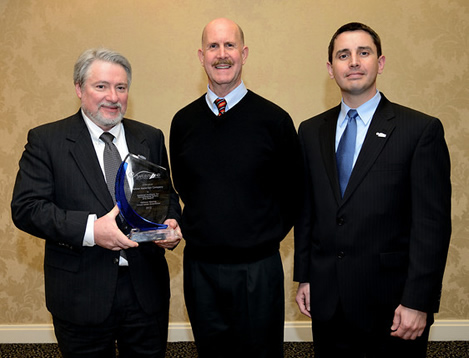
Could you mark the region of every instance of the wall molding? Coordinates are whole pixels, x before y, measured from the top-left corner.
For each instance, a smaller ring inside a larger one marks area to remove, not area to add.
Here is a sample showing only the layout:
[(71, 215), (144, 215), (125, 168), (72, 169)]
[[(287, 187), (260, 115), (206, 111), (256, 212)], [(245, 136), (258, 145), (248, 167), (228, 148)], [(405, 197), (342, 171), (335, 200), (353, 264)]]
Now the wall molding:
[[(35, 324), (31, 325), (0, 325), (0, 343), (56, 343), (55, 337), (52, 324)], [(469, 341), (469, 320), (436, 320), (431, 329), (430, 336), (430, 341)], [(291, 342), (312, 341), (311, 324), (307, 321), (291, 321), (285, 323), (285, 341)], [(170, 323), (168, 341), (172, 342), (185, 341), (193, 341), (192, 331), (189, 323), (182, 322), (180, 323)]]

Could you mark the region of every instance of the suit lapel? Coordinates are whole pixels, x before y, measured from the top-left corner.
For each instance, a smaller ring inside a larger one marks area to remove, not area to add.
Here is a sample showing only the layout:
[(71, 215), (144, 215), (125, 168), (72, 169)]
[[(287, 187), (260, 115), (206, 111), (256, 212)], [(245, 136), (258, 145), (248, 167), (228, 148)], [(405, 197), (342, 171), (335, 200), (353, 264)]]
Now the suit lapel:
[[(95, 151), (90, 135), (80, 111), (70, 120), (70, 128), (67, 139), (74, 144), (71, 147), (71, 154), (92, 191), (97, 198), (107, 210), (111, 210), (114, 204), (110, 195), (100, 166)], [(136, 122), (125, 119), (123, 121), (127, 145), (130, 153), (136, 154), (140, 154), (149, 159), (150, 151), (147, 145), (145, 137), (140, 127), (136, 125)]]
[(362, 147), (353, 170), (346, 190), (344, 194), (344, 201), (348, 198), (362, 181), (372, 167), (374, 163), (389, 139), (395, 127), (395, 123), (392, 120), (395, 116), (390, 102), (382, 95), (382, 99), (372, 119)]
[(123, 123), (124, 127), (126, 140), (129, 152), (136, 155), (140, 155), (144, 156), (148, 160), (150, 160), (150, 150), (146, 142), (146, 138), (140, 126), (138, 126), (136, 122), (126, 119), (124, 119)]
[(335, 142), (337, 121), (340, 110), (340, 105), (330, 111), (329, 111), (324, 123), (319, 130), (319, 134), (320, 146), (322, 154), (323, 163), (328, 176), (337, 202), (341, 202), (341, 197), (337, 171), (335, 148)]
[(71, 154), (93, 193), (107, 210), (112, 209), (113, 205), (112, 197), (110, 195), (100, 166), (96, 154), (88, 129), (79, 111), (72, 119), (70, 123), (70, 130), (66, 138), (74, 144), (71, 147)]

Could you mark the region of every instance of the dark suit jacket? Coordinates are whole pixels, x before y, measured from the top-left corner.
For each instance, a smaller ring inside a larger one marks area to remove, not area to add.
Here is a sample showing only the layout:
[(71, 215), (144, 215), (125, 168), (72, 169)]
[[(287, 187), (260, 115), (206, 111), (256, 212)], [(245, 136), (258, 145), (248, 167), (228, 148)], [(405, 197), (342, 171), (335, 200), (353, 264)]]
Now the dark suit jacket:
[(387, 309), (391, 313), (399, 305), (427, 312), (434, 312), (438, 310), (443, 275), (451, 231), (450, 209), (451, 205), (450, 160), (440, 120), (390, 102), (383, 96), (371, 123), (345, 193), (341, 199), (336, 166), (335, 151), (336, 126), (340, 105), (302, 123), (298, 131), (304, 156), (305, 170), (305, 192), (303, 212), (295, 228), (295, 258), (294, 281), (311, 283), (311, 311), (313, 318), (323, 320), (330, 319), (340, 301), (347, 317), (364, 327), (369, 327), (375, 313)]
[[(99, 246), (89, 247), (82, 246), (88, 214), (97, 214), (98, 218), (109, 212), (114, 207), (88, 131), (80, 111), (71, 117), (32, 129), (28, 135), (28, 142), (22, 157), (11, 204), (13, 220), (17, 227), (32, 235), (45, 239), (45, 258), (44, 262), (47, 309), (56, 317), (78, 324), (93, 324), (101, 322), (109, 315), (115, 292), (118, 275), (119, 252), (105, 249)], [(149, 314), (168, 309), (170, 292), (168, 269), (163, 250), (153, 243), (142, 243), (138, 248), (126, 250), (131, 277), (136, 295), (143, 309)], [(169, 169), (163, 134), (159, 129), (125, 118), (123, 122), (128, 149), (131, 153), (143, 155), (150, 161)], [(180, 209), (177, 195), (173, 191), (168, 218), (179, 220)]]

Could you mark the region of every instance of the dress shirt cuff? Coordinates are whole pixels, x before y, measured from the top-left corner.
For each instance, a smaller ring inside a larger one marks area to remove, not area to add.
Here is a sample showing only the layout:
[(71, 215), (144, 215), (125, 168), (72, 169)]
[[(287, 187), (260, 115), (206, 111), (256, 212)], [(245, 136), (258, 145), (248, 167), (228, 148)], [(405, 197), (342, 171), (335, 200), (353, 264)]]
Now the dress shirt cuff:
[(95, 246), (94, 235), (94, 223), (97, 219), (97, 215), (95, 214), (90, 214), (88, 217), (85, 233), (83, 240), (83, 246), (87, 246), (90, 247)]

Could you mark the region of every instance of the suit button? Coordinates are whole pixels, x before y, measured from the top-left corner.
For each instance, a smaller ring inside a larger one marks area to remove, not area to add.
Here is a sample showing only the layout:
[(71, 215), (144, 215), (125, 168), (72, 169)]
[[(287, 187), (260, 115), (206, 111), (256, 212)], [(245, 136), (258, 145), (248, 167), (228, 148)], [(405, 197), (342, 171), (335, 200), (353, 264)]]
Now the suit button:
[(338, 217), (336, 220), (337, 225), (340, 226), (344, 225), (345, 221), (343, 217)]
[(113, 261), (114, 264), (119, 264), (119, 258), (114, 258)]
[(339, 259), (343, 259), (345, 257), (345, 253), (342, 251), (340, 251), (337, 255), (337, 256)]

